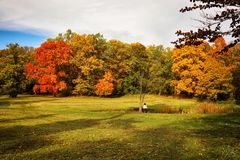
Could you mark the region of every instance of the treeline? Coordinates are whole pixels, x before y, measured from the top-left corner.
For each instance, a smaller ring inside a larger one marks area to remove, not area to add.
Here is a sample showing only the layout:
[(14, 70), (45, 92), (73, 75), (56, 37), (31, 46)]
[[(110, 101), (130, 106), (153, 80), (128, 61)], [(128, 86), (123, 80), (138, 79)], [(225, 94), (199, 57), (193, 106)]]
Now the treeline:
[(35, 49), (26, 47), (21, 47), (17, 44), (9, 44), (6, 49), (1, 50), (0, 59), (0, 90), (2, 94), (8, 94), (12, 97), (16, 97), (17, 94), (25, 92), (39, 94), (50, 94), (66, 96), (71, 95), (88, 95), (111, 96), (128, 94), (145, 93), (175, 95), (173, 94), (202, 98), (200, 99), (223, 100), (232, 97), (239, 98), (240, 93), (239, 66), (239, 55), (240, 49), (238, 45), (227, 51), (222, 51), (226, 44), (223, 38), (218, 38), (213, 46), (205, 42), (197, 46), (184, 46), (180, 48), (171, 49), (160, 45), (145, 46), (139, 43), (128, 44), (117, 40), (107, 40), (100, 34), (77, 34), (68, 29), (65, 34), (60, 34), (55, 38), (48, 39), (46, 42), (42, 43), (40, 47)]

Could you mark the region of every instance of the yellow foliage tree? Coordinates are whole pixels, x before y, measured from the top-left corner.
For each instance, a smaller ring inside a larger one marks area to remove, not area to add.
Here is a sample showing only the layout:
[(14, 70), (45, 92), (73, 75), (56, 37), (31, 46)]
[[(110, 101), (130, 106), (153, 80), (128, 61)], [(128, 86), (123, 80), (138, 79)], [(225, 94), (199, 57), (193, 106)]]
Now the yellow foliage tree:
[(73, 81), (75, 85), (74, 89), (73, 94), (82, 95), (91, 95), (95, 94), (95, 85), (97, 84), (97, 80), (102, 76), (101, 74), (103, 67), (103, 60), (101, 60), (101, 57), (105, 50), (106, 42), (102, 35), (98, 34), (95, 35), (91, 34), (87, 35), (85, 34), (81, 35), (77, 34), (74, 34), (71, 39), (70, 44), (71, 47), (74, 53), (74, 57), (72, 58), (71, 63), (72, 64), (78, 68), (78, 78), (74, 80)]
[(194, 95), (198, 92), (197, 89), (200, 77), (203, 75), (204, 63), (207, 57), (206, 56), (206, 51), (205, 53), (206, 48), (206, 44), (204, 43), (197, 47), (195, 46), (183, 46), (185, 47), (175, 49), (172, 56), (173, 60), (172, 72), (176, 75), (176, 80), (173, 80), (172, 83), (175, 88), (176, 95), (177, 94), (185, 94), (193, 96)]
[(229, 98), (225, 95), (229, 95), (233, 90), (234, 89), (231, 83), (232, 82), (232, 78), (231, 67), (225, 66), (224, 62), (218, 60), (212, 56), (208, 55), (206, 60), (204, 63), (204, 69), (201, 76), (199, 77), (199, 81), (195, 95), (198, 96), (203, 97), (201, 96), (206, 97), (213, 100)]
[(235, 65), (235, 69), (234, 67), (232, 74), (233, 72), (233, 84), (235, 88), (234, 92), (234, 96), (236, 100), (236, 103), (239, 104), (240, 104), (240, 44), (237, 44), (232, 50), (233, 52)]
[(172, 71), (177, 76), (176, 80), (173, 80), (172, 83), (175, 88), (176, 94), (184, 94), (201, 98), (208, 98), (213, 100), (222, 99), (229, 96), (233, 92), (233, 87), (231, 83), (232, 81), (232, 73), (231, 73), (233, 66), (231, 63), (232, 59), (231, 54), (229, 51), (225, 53), (220, 54), (219, 52), (226, 44), (224, 39), (217, 39), (214, 45), (210, 46), (205, 42), (198, 46), (185, 46), (181, 48), (174, 50), (173, 57), (173, 64)]

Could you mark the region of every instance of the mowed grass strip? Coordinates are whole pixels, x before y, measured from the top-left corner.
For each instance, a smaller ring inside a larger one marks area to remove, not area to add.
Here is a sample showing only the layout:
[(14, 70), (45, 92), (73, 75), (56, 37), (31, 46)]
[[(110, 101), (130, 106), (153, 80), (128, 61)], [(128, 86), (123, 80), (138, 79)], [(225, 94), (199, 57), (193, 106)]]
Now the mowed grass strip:
[[(240, 112), (220, 114), (177, 114), (141, 113), (136, 112), (132, 109), (138, 107), (139, 95), (131, 95), (115, 98), (81, 97), (56, 98), (49, 96), (32, 96), (24, 95), (14, 99), (10, 99), (5, 96), (0, 96), (0, 159), (100, 159), (187, 159), (240, 159)], [(146, 102), (151, 109), (159, 108), (168, 106), (175, 108), (194, 108), (201, 103), (191, 99), (179, 99), (171, 97), (158, 96), (154, 95), (146, 95)], [(231, 103), (223, 103), (222, 106), (227, 105), (234, 105)]]

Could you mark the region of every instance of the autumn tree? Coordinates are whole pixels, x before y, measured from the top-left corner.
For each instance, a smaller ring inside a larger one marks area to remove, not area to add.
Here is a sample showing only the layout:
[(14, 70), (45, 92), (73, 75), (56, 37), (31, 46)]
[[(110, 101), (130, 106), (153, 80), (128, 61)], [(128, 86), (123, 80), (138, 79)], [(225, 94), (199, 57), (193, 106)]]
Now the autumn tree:
[(67, 88), (67, 84), (65, 82), (63, 78), (67, 76), (66, 73), (61, 69), (65, 66), (64, 65), (68, 64), (70, 59), (72, 55), (72, 51), (68, 45), (65, 42), (61, 41), (48, 41), (43, 43), (40, 47), (35, 50), (34, 55), (34, 63), (31, 63), (27, 64), (27, 75), (28, 79), (35, 79), (37, 82), (33, 89), (35, 93), (53, 93), (55, 97), (56, 95), (59, 91), (62, 91)]
[(127, 75), (130, 70), (130, 65), (131, 49), (130, 45), (117, 40), (111, 40), (107, 42), (107, 48), (105, 51), (103, 55), (104, 67), (103, 67), (105, 71), (110, 71), (112, 74), (113, 78), (114, 90), (114, 94), (123, 94), (123, 89), (122, 91), (123, 85), (123, 81), (124, 79)]
[[(220, 54), (218, 54), (218, 49), (219, 51), (222, 47), (226, 46), (224, 39), (223, 39), (220, 37), (218, 41), (218, 45), (214, 47), (213, 54), (215, 55), (219, 55), (215, 57), (217, 57), (221, 60), (231, 69), (232, 75), (233, 81), (232, 79), (232, 84), (234, 87), (234, 89), (233, 94), (235, 99), (238, 104), (240, 103), (240, 45), (239, 43), (237, 44), (233, 47), (228, 50), (226, 51), (228, 52), (223, 52)], [(217, 54), (215, 53), (216, 51), (217, 53)]]
[(197, 88), (196, 91), (195, 95), (202, 98), (207, 98), (213, 100), (226, 100), (230, 95), (233, 91), (233, 87), (231, 83), (232, 81), (232, 77), (231, 68), (225, 65), (223, 61), (220, 61), (214, 57), (210, 55), (207, 55), (206, 61), (204, 63), (204, 69), (202, 73), (203, 74), (199, 76), (199, 81), (196, 88)]
[[(75, 84), (74, 85), (74, 80), (77, 79), (78, 75), (78, 67), (71, 63), (69, 63), (62, 66), (62, 71), (64, 71), (68, 76), (64, 78), (66, 83), (68, 84), (68, 89), (61, 93), (62, 96), (66, 96), (71, 95), (73, 90), (74, 90)], [(70, 47), (71, 45), (71, 41), (74, 35), (78, 34), (74, 32), (70, 29), (67, 29), (65, 33), (60, 33), (54, 38), (48, 38), (47, 42), (48, 41), (63, 41), (69, 45)]]
[[(209, 39), (212, 43), (216, 38), (221, 37), (227, 35), (231, 36), (234, 41), (229, 45), (225, 48), (229, 48), (233, 46), (237, 43), (240, 42), (240, 36), (239, 38), (240, 32), (240, 1), (238, 0), (203, 0), (190, 0), (190, 2), (194, 4), (193, 5), (189, 7), (187, 7), (183, 8), (179, 11), (183, 13), (195, 10), (201, 10), (203, 13), (203, 20), (198, 20), (205, 26), (201, 28), (200, 28), (196, 31), (183, 32), (180, 30), (176, 32), (177, 36), (183, 36), (174, 42), (179, 46), (187, 43), (188, 44), (194, 44), (191, 42), (196, 42), (195, 40), (199, 39), (202, 40)], [(205, 13), (204, 11), (208, 11), (207, 10), (215, 11), (210, 14)], [(227, 26), (225, 30), (223, 27), (224, 25)]]
[(98, 81), (98, 82), (96, 86), (96, 94), (100, 96), (108, 96), (112, 94), (114, 88), (113, 83), (113, 78), (111, 72), (105, 72), (104, 77)]
[(10, 97), (17, 97), (18, 94), (23, 92), (28, 84), (28, 82), (26, 79), (26, 75), (25, 64), (31, 61), (31, 50), (27, 47), (21, 47), (17, 44), (9, 44), (8, 46), (7, 44), (7, 49), (1, 51), (0, 54), (0, 90), (2, 93), (9, 94)]
[(232, 66), (226, 61), (224, 57), (219, 57), (217, 53), (221, 48), (219, 48), (219, 40), (215, 40), (215, 45), (211, 46), (205, 43), (198, 46), (185, 46), (181, 48), (175, 50), (173, 56), (173, 65), (172, 69), (175, 74), (177, 79), (172, 81), (175, 88), (177, 95), (182, 93), (187, 95), (194, 96), (201, 98), (207, 98), (213, 100), (221, 99), (225, 99), (231, 94), (233, 90), (233, 86), (231, 85), (232, 77)]
[(236, 100), (236, 103), (239, 104), (240, 104), (240, 44), (238, 44), (232, 48), (232, 52), (233, 54), (235, 67), (234, 67), (232, 72), (233, 76), (233, 81), (232, 83), (235, 89), (234, 90), (234, 96)]
[(204, 67), (204, 63), (206, 60), (206, 46), (204, 43), (199, 46), (184, 46), (181, 48), (177, 48), (175, 49), (172, 57), (173, 59), (173, 63), (172, 70), (176, 77), (176, 80), (173, 80), (172, 83), (175, 89), (176, 94), (184, 94), (189, 96), (193, 96), (197, 94), (198, 92), (198, 85), (200, 80), (200, 76), (204, 75), (203, 74)]
[(212, 99), (216, 99), (223, 100), (228, 98), (233, 91), (233, 87), (231, 83), (233, 79), (232, 74), (232, 72), (235, 67), (235, 61), (234, 56), (231, 50), (230, 49), (225, 51), (223, 51), (225, 47), (227, 47), (228, 46), (223, 37), (217, 37), (219, 38), (215, 39), (214, 43), (210, 48), (207, 53), (207, 59), (205, 63), (204, 75), (205, 75), (203, 79), (202, 77), (203, 86), (205, 86), (206, 92), (210, 92), (206, 95)]
[(76, 79), (73, 80), (73, 81), (75, 85), (74, 89), (73, 94), (80, 95), (91, 95), (95, 94), (95, 86), (98, 82), (98, 80), (103, 74), (103, 61), (101, 57), (104, 52), (106, 48), (106, 41), (101, 34), (87, 34), (89, 35), (84, 34), (82, 35), (76, 34), (72, 37), (70, 45), (74, 53), (74, 56), (71, 60), (71, 64), (72, 64), (77, 67), (78, 71), (78, 75)]

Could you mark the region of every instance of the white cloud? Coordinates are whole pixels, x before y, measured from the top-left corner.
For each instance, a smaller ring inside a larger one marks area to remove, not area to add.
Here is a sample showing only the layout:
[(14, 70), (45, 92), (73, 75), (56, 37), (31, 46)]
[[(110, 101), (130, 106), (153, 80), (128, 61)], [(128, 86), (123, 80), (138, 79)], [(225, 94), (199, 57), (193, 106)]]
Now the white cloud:
[(197, 13), (185, 14), (180, 13), (179, 9), (189, 4), (188, 0), (176, 0), (172, 1), (160, 0), (122, 0), (118, 1), (112, 0), (45, 0), (38, 1), (28, 0), (0, 0), (0, 29), (7, 29), (31, 32), (53, 36), (60, 32), (65, 32), (65, 30), (69, 28), (76, 32), (83, 33), (103, 33), (105, 37), (117, 39), (127, 42), (131, 42), (138, 41), (147, 45), (150, 44), (163, 44), (169, 46), (171, 41), (174, 41), (177, 37), (173, 34), (179, 29), (189, 29), (192, 27), (193, 21), (190, 19), (199, 15)]

